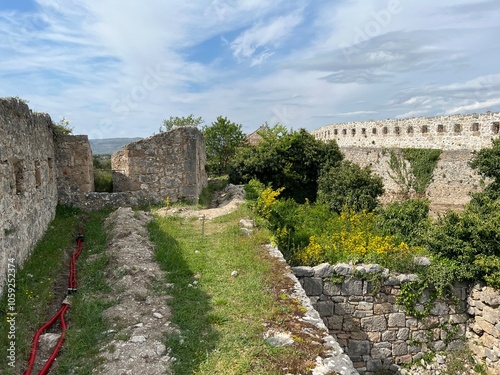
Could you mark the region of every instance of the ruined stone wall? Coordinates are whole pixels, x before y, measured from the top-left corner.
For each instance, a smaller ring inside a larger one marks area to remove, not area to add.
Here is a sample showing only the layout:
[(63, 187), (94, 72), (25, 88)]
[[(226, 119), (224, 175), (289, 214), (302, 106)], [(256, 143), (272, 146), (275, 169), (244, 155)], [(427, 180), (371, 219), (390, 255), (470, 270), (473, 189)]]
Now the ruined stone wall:
[(324, 140), (335, 139), (340, 147), (414, 148), (432, 148), (446, 150), (477, 150), (491, 146), (491, 139), (498, 136), (500, 131), (500, 113), (488, 112), (484, 114), (475, 114), (412, 118), (400, 119), (392, 119), (376, 121), (352, 122), (327, 125), (313, 131), (312, 134), (318, 139)]
[(18, 264), (22, 264), (35, 244), (43, 235), (54, 215), (57, 202), (57, 189), (56, 184), (54, 143), (50, 117), (46, 114), (33, 113), (25, 103), (15, 98), (0, 99), (0, 293), (5, 284), (7, 271), (7, 263), (9, 258), (15, 259)]
[(113, 187), (114, 192), (141, 191), (153, 201), (164, 202), (167, 197), (173, 202), (184, 200), (195, 202), (202, 190), (207, 184), (207, 176), (205, 170), (206, 157), (205, 152), (205, 144), (202, 134), (196, 127), (182, 127), (126, 145), (122, 150), (116, 152), (112, 155)]
[[(383, 371), (398, 372), (398, 366), (418, 359), (429, 350), (437, 351), (450, 350), (461, 346), (465, 337), (469, 318), (467, 311), (467, 288), (465, 284), (457, 285), (453, 292), (457, 300), (438, 300), (428, 316), (422, 319), (416, 319), (395, 303), (400, 292), (402, 283), (415, 280), (416, 275), (391, 274), (377, 265), (362, 265), (354, 267), (346, 264), (331, 265), (322, 264), (315, 267), (292, 267), (313, 305), (323, 319), (330, 332), (352, 360), (355, 368), (360, 374), (373, 375)], [(341, 283), (332, 282), (333, 275), (345, 277)], [(374, 281), (373, 275), (380, 275), (379, 281)], [(498, 313), (496, 319), (498, 325)]]
[(60, 202), (70, 204), (73, 200), (72, 196), (82, 193), (86, 193), (94, 191), (94, 181), (92, 155), (89, 141), (87, 135), (65, 135), (55, 137), (56, 169), (58, 193)]
[(468, 313), (472, 316), (467, 333), (469, 347), (478, 358), (486, 362), (488, 369), (488, 375), (500, 374), (500, 291), (494, 289), (490, 287), (476, 285), (472, 290), (468, 299)]
[[(431, 200), (431, 208), (437, 211), (441, 211), (445, 208), (452, 209), (463, 207), (470, 199), (469, 192), (479, 192), (481, 188), (481, 177), (468, 164), (472, 159), (474, 155), (474, 151), (464, 150), (445, 150), (441, 154), (433, 175), (433, 179), (426, 192), (427, 197)], [(389, 165), (390, 154), (388, 150), (371, 147), (363, 148), (357, 147), (343, 147), (342, 151), (346, 159), (356, 163), (362, 166), (370, 166), (373, 172), (382, 177), (386, 192), (382, 201), (392, 201), (400, 189), (390, 176), (391, 171)]]

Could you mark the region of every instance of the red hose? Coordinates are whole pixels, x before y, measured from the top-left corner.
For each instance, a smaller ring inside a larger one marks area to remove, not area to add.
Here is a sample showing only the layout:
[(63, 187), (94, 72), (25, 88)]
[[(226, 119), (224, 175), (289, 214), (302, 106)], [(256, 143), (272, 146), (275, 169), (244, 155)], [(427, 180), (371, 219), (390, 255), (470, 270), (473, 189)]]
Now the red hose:
[[(61, 335), (52, 353), (41, 370), (38, 375), (46, 375), (58, 354), (59, 351), (64, 341), (67, 325), (64, 316), (70, 305), (65, 300), (59, 310), (51, 319), (38, 329), (33, 338), (30, 356), (28, 363), (28, 367), (24, 373), (24, 375), (31, 375), (36, 358), (38, 347), (38, 343), (41, 333), (53, 325), (59, 317), (61, 328)], [(83, 249), (83, 241), (84, 239), (82, 233), (77, 238), (77, 249), (72, 255), (70, 262), (70, 273), (68, 283), (68, 294), (76, 292), (77, 288), (76, 266), (76, 262)]]

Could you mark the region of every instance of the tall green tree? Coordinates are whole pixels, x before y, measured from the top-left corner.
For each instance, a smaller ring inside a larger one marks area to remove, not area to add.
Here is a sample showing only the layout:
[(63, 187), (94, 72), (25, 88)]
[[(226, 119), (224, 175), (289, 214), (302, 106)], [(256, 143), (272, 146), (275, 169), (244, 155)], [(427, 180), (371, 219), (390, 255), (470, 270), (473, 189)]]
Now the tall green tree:
[(271, 185), (275, 190), (284, 186), (285, 190), (279, 196), (286, 198), (293, 198), (296, 202), (303, 203), (307, 199), (312, 202), (316, 200), (317, 190), (317, 180), (324, 165), (337, 165), (343, 157), (335, 141), (325, 143), (318, 140), (304, 129), (290, 132), (280, 124), (275, 125), (259, 133), (264, 139), (258, 146), (249, 148), (240, 153), (231, 165), (229, 177), (231, 183), (246, 183), (254, 178), (267, 185)]
[(190, 116), (184, 117), (171, 116), (167, 121), (167, 119), (163, 120), (162, 124), (160, 128), (160, 132), (166, 131), (170, 131), (176, 127), (190, 126), (197, 127), (204, 123), (202, 117), (195, 118), (193, 114), (188, 115)]
[(242, 125), (232, 122), (225, 117), (220, 116), (209, 126), (205, 126), (202, 130), (206, 141), (207, 163), (209, 170), (210, 171), (218, 175), (222, 175), (228, 173), (229, 165), (230, 160), (234, 157), (238, 149), (245, 144), (245, 135), (242, 131)]

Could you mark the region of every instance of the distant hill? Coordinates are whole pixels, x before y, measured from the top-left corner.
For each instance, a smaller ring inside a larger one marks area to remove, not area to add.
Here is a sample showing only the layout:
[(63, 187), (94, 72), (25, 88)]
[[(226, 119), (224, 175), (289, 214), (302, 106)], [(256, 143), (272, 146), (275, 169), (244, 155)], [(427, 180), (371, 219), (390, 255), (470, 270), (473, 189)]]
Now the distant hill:
[(125, 145), (129, 143), (137, 141), (143, 138), (110, 138), (106, 139), (91, 139), (89, 140), (93, 155), (111, 154), (116, 151), (121, 149)]

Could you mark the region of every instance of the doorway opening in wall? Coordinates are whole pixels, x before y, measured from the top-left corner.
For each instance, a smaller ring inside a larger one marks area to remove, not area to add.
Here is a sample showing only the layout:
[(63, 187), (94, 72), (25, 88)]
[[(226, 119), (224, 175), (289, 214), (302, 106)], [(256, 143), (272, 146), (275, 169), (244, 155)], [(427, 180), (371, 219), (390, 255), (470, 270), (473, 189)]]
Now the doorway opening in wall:
[(111, 167), (111, 155), (93, 155), (93, 166), (95, 192), (113, 192), (112, 170)]

